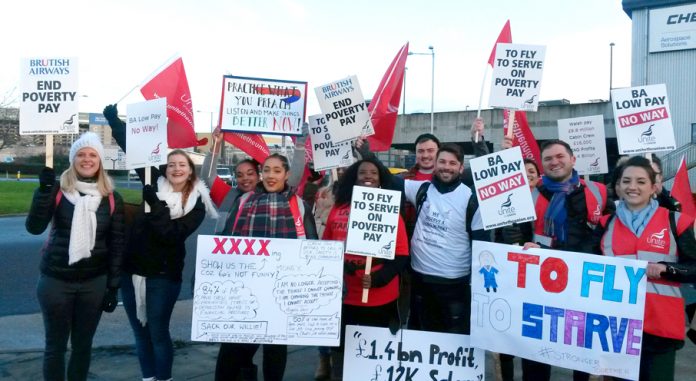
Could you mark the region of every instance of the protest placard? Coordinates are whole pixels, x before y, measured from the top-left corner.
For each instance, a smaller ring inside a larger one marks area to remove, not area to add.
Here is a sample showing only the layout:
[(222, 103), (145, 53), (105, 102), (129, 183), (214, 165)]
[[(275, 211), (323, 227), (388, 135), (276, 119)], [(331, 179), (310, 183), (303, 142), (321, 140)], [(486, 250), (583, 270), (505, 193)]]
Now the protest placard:
[(322, 112), (334, 143), (343, 142), (353, 140), (361, 136), (369, 136), (374, 134), (374, 130), (372, 125), (370, 116), (356, 76), (350, 76), (319, 87), (315, 88), (315, 93), (319, 103), (320, 108)]
[(166, 98), (160, 98), (152, 100), (127, 105), (127, 115), (126, 138), (127, 145), (126, 162), (126, 168), (131, 169), (158, 166), (167, 162), (167, 107)]
[(608, 168), (603, 114), (593, 116), (565, 119), (560, 119), (557, 121), (559, 138), (568, 143), (571, 147), (576, 160), (574, 168), (580, 175), (587, 175), (608, 173)]
[(336, 346), (340, 343), (341, 300), (343, 281), (343, 243), (336, 241), (301, 240), (293, 239), (259, 238), (198, 235), (191, 337), (194, 341)]
[(523, 250), (516, 246), (474, 241), (472, 249), (472, 272), (471, 345), (494, 352), (505, 353), (569, 369), (633, 380), (638, 379), (645, 302), (647, 262), (643, 261), (562, 251), (538, 249)]
[(465, 335), (409, 330), (403, 330), (394, 335), (387, 328), (347, 325), (345, 335), (344, 367), (343, 379), (347, 381), (394, 381), (399, 380), (426, 381), (483, 380), (485, 376), (485, 351), (470, 345), (470, 337)]
[(324, 115), (313, 115), (309, 117), (309, 129), (311, 140), (311, 150), (313, 154), (314, 168), (315, 171), (324, 170), (349, 166), (353, 163), (354, 159), (350, 142), (334, 143), (326, 124)]
[(226, 75), (223, 79), (221, 130), (262, 134), (301, 135), (302, 124), (305, 118), (307, 82), (245, 77)]
[(360, 186), (354, 186), (351, 202), (351, 206), (346, 245), (346, 252), (348, 253), (394, 260), (396, 245), (396, 240), (401, 200), (401, 192), (390, 190)]
[(20, 75), (20, 106), (19, 131), (20, 135), (69, 134), (75, 134), (79, 132), (78, 81), (78, 58), (56, 57), (43, 57), (41, 58), (26, 58), (21, 60)]
[(664, 84), (651, 85), (617, 89), (611, 90), (611, 97), (614, 114), (617, 139), (620, 154), (634, 154), (674, 150), (676, 147), (666, 87)]
[(479, 209), (485, 230), (496, 228), (512, 224), (535, 220), (536, 216), (520, 148), (514, 147), (474, 159), (470, 161), (477, 196), (479, 203)]
[(527, 111), (537, 111), (542, 76), (545, 56), (545, 46), (498, 43), (493, 67), (492, 82), (489, 103), (490, 107)]

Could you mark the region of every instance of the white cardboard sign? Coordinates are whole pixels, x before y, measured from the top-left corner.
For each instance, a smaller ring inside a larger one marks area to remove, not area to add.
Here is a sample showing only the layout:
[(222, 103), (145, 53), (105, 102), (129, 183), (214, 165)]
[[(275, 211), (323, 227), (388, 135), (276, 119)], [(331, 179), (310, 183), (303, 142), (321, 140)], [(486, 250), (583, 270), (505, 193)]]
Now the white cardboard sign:
[(611, 90), (611, 97), (614, 114), (616, 132), (620, 154), (634, 154), (674, 150), (676, 146), (666, 88), (664, 84), (651, 85), (617, 89)]
[(462, 380), (483, 381), (485, 377), (485, 352), (481, 349), (471, 346), (469, 335), (451, 334), (425, 331), (403, 330), (394, 335), (386, 328), (349, 325), (346, 327), (343, 375), (345, 381), (391, 381), (400, 380), (423, 381), (441, 380), (446, 381)]
[(358, 81), (357, 76), (350, 76), (319, 87), (315, 88), (315, 93), (321, 109), (334, 142), (343, 142), (353, 140), (361, 136), (369, 136), (374, 134), (374, 130), (372, 125), (370, 116)]
[(537, 112), (545, 55), (545, 46), (498, 43), (496, 49), (496, 54), (494, 63), (489, 103), (490, 107)]
[(350, 166), (354, 160), (351, 144), (350, 142), (334, 143), (325, 121), (324, 115), (313, 115), (309, 117), (309, 129), (311, 140), (312, 159), (314, 163), (314, 170), (317, 171)]
[(574, 167), (577, 171), (579, 175), (587, 175), (608, 173), (608, 168), (603, 114), (591, 116), (557, 120), (559, 139), (568, 143), (572, 148), (576, 161)]
[(20, 126), (19, 131), (20, 135), (75, 134), (79, 132), (78, 77), (78, 60), (74, 57), (36, 57), (22, 59), (20, 67)]
[(351, 207), (346, 244), (346, 253), (389, 259), (394, 259), (401, 201), (401, 192), (390, 190), (360, 186), (354, 186), (351, 202)]
[(191, 337), (193, 341), (333, 346), (339, 345), (343, 278), (343, 242), (332, 241), (198, 235)]
[(127, 105), (127, 114), (126, 137), (127, 144), (126, 161), (126, 167), (129, 169), (142, 168), (152, 166), (158, 166), (167, 162), (167, 109), (166, 98), (160, 98), (151, 100)]
[(509, 354), (560, 367), (637, 381), (639, 372), (646, 289), (646, 261), (562, 251), (538, 249), (523, 250), (517, 246), (474, 241), (472, 249), (472, 272), (471, 345), (490, 351)]
[(508, 149), (470, 160), (470, 164), (479, 203), (479, 209), (485, 230), (496, 228), (512, 224), (535, 220), (536, 215), (519, 146)]

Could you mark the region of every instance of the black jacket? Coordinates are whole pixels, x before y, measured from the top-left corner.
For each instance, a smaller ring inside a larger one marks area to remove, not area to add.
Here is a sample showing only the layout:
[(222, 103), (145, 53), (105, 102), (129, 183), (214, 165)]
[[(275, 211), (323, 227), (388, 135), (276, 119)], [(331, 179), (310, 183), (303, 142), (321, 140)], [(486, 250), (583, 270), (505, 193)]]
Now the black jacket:
[(56, 194), (60, 188), (57, 182), (52, 191), (44, 192), (39, 189), (35, 190), (30, 210), (25, 224), (28, 232), (37, 235), (43, 233), (51, 222), (53, 222), (46, 242), (41, 250), (42, 257), (40, 269), (43, 274), (67, 281), (79, 281), (107, 274), (108, 288), (118, 288), (124, 248), (124, 214), (123, 201), (120, 195), (114, 191), (114, 209), (112, 214), (108, 197), (103, 197), (101, 203), (96, 212), (97, 227), (94, 247), (89, 258), (83, 259), (72, 265), (68, 265), (68, 254), (74, 205), (63, 196), (56, 207)]

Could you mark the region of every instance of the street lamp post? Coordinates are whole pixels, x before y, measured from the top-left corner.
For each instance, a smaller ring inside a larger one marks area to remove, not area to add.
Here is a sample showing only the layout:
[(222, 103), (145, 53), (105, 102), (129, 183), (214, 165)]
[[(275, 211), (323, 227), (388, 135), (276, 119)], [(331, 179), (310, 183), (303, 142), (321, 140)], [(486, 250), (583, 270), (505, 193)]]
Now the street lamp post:
[(435, 71), (434, 67), (435, 57), (434, 48), (432, 45), (427, 48), (431, 51), (429, 53), (409, 52), (408, 55), (429, 55), (432, 57), (431, 72), (431, 120), (430, 133), (432, 134), (434, 130), (434, 75)]
[(610, 58), (609, 87), (610, 92), (609, 97), (610, 100), (611, 98), (611, 91), (613, 88), (613, 48), (615, 45), (612, 41), (609, 46), (610, 46)]

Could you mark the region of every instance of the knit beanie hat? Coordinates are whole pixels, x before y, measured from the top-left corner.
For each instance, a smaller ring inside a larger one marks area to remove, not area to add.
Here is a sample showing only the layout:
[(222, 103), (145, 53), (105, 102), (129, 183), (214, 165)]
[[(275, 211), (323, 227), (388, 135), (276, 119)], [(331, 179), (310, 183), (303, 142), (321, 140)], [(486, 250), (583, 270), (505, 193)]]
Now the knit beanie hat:
[(104, 148), (102, 144), (98, 135), (92, 132), (86, 132), (77, 140), (72, 144), (69, 155), (69, 160), (70, 164), (72, 164), (76, 155), (80, 149), (88, 147), (96, 150), (99, 155), (100, 159), (104, 159)]

